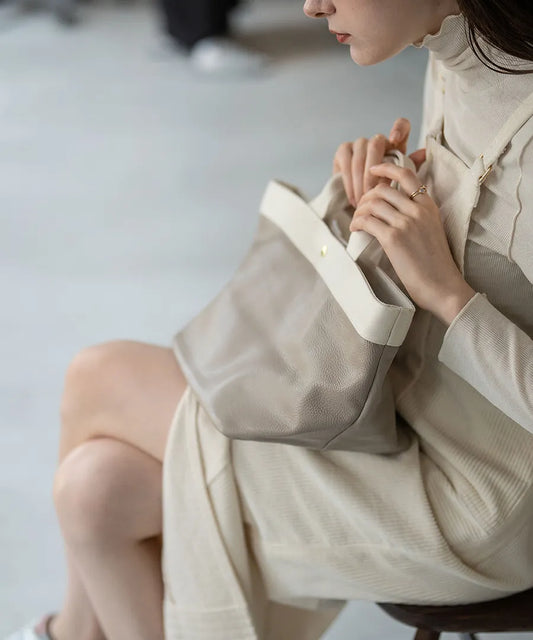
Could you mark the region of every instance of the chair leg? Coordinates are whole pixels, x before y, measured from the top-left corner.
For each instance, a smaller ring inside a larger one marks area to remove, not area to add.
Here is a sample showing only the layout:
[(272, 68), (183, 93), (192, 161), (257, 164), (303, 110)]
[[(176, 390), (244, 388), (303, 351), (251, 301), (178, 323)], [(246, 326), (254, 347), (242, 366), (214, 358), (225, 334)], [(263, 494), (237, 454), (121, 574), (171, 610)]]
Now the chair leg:
[(414, 640), (439, 640), (440, 632), (435, 630), (427, 629), (422, 629), (418, 628), (416, 632)]
[(458, 633), (457, 635), (459, 636), (461, 640), (478, 640), (477, 636), (475, 634), (469, 633)]

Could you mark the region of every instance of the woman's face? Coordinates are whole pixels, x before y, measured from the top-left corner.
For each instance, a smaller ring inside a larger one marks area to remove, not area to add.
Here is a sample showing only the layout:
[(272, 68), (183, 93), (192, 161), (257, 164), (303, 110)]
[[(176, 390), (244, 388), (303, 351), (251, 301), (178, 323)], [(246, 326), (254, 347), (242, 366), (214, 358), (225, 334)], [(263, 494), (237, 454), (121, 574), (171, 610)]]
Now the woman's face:
[(395, 55), (411, 44), (420, 41), (427, 33), (437, 33), (443, 20), (447, 15), (460, 13), (456, 0), (305, 0), (304, 11), (307, 16), (327, 19), (329, 30), (349, 36), (340, 40), (349, 47), (352, 60), (362, 66), (375, 64)]

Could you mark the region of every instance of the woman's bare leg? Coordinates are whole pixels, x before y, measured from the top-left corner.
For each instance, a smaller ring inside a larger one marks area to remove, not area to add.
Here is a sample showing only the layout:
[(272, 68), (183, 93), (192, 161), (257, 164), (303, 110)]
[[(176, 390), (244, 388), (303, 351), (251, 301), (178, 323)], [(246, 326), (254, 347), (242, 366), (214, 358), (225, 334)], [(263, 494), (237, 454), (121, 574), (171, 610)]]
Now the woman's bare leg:
[(105, 637), (81, 579), (78, 569), (75, 564), (73, 554), (65, 543), (65, 552), (67, 567), (67, 582), (65, 598), (59, 615), (55, 616), (50, 626), (50, 631), (53, 636), (54, 640), (60, 640), (72, 638), (72, 630), (77, 628), (78, 632), (76, 637), (80, 640), (105, 640)]
[(171, 349), (149, 344), (130, 341), (114, 341), (84, 349), (74, 358), (67, 371), (61, 409), (61, 433), (59, 447), (59, 463), (77, 446), (90, 438), (101, 437), (112, 437), (133, 445), (162, 462), (171, 422), (179, 400), (184, 392), (187, 383)]
[[(161, 463), (135, 447), (111, 438), (98, 438), (82, 444), (66, 457), (56, 475), (55, 498), (60, 525), (67, 545), (72, 552), (78, 570), (105, 636), (114, 640), (163, 640), (163, 635), (161, 553), (162, 505)], [(61, 627), (61, 618), (52, 627), (52, 634), (69, 638)]]
[[(73, 361), (67, 373), (62, 408), (62, 425), (59, 452), (60, 467), (56, 480), (55, 494), (59, 494), (60, 474), (63, 461), (78, 447), (91, 439), (108, 436), (133, 445), (161, 463), (173, 414), (186, 385), (186, 381), (170, 349), (139, 343), (120, 341), (91, 347), (81, 352)], [(64, 605), (58, 616), (52, 621), (51, 632), (59, 640), (75, 637), (81, 640), (102, 640), (105, 636), (100, 623), (100, 617), (86, 588), (86, 581), (78, 569), (79, 558), (75, 559), (71, 550), (67, 548), (67, 558), (69, 577)], [(160, 538), (159, 544), (141, 545), (143, 554), (152, 558), (152, 566), (160, 561)]]

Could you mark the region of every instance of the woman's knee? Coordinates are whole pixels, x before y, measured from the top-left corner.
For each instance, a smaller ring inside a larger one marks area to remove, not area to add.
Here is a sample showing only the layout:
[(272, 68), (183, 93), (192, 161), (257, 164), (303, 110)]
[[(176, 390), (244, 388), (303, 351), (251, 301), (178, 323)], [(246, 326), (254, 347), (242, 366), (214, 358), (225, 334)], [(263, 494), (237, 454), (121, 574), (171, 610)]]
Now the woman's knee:
[(161, 475), (160, 464), (152, 458), (131, 446), (110, 438), (99, 438), (87, 441), (75, 449), (63, 460), (56, 473), (54, 480), (53, 497), (61, 528), (69, 544), (97, 544), (119, 539), (139, 539), (156, 535), (161, 531)]

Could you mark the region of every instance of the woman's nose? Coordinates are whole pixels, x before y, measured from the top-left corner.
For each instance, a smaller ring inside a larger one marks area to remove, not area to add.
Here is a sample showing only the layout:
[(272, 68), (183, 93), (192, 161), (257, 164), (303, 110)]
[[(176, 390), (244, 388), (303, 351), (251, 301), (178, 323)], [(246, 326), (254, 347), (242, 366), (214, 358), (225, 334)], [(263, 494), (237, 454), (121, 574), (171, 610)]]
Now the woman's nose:
[(324, 18), (328, 16), (333, 14), (335, 10), (332, 4), (329, 0), (306, 0), (303, 10), (305, 14), (309, 17), (314, 18)]

